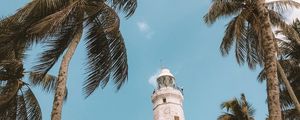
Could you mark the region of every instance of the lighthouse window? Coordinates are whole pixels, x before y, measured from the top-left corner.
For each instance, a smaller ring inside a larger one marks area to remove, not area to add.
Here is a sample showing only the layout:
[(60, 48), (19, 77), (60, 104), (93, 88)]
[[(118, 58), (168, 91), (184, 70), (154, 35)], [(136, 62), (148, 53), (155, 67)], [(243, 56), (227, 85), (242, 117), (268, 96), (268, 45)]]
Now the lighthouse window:
[(174, 116), (174, 120), (179, 120), (179, 116)]
[(163, 98), (163, 103), (166, 103), (166, 98)]

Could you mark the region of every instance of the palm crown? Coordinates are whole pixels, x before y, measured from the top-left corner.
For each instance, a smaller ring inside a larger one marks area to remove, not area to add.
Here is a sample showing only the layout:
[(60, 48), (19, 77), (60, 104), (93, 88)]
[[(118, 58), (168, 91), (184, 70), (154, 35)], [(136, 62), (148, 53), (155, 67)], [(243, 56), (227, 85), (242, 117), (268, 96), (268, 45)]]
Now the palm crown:
[(225, 112), (217, 118), (219, 119), (217, 120), (254, 120), (253, 116), (255, 111), (253, 107), (246, 101), (246, 98), (244, 94), (241, 94), (241, 98), (240, 100), (236, 98), (232, 99), (233, 100), (226, 101), (221, 104), (221, 108), (224, 109), (226, 109), (226, 112)]
[[(218, 18), (225, 17), (234, 16), (227, 25), (222, 42), (220, 46), (220, 50), (223, 55), (227, 55), (233, 45), (236, 48), (234, 49), (237, 61), (240, 64), (247, 62), (250, 69), (254, 69), (257, 64), (261, 65), (264, 57), (264, 54), (262, 50), (261, 29), (260, 24), (261, 24), (258, 18), (258, 14), (255, 8), (256, 0), (214, 0), (208, 13), (204, 16), (204, 20), (207, 24), (211, 24), (215, 22)], [(299, 3), (292, 1), (274, 1), (265, 4), (268, 9), (269, 15), (272, 25), (281, 28), (285, 34), (289, 34), (297, 40), (298, 40), (297, 32), (290, 26), (283, 21), (283, 17), (280, 15), (280, 11), (282, 11), (289, 6), (300, 7)]]

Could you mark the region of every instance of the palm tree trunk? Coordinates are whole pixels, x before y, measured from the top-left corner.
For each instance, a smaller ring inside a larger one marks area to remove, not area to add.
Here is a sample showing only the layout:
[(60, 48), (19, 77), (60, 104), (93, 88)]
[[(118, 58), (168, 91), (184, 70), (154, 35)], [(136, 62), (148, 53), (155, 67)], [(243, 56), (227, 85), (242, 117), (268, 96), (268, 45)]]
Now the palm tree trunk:
[(290, 84), (289, 80), (287, 78), (286, 74), (285, 74), (283, 69), (280, 63), (278, 61), (277, 63), (277, 68), (282, 79), (282, 80), (284, 83), (286, 87), (290, 97), (291, 97), (293, 104), (294, 102), (295, 107), (297, 110), (300, 115), (300, 105), (298, 100), (293, 90), (293, 89)]
[(264, 67), (266, 71), (267, 85), (267, 94), (268, 102), (269, 120), (280, 120), (282, 119), (281, 115), (281, 111), (279, 95), (280, 94), (279, 87), (279, 83), (277, 75), (277, 64), (276, 66), (277, 58), (276, 43), (274, 42), (274, 38), (270, 22), (269, 14), (265, 6), (265, 0), (257, 0), (256, 2), (257, 8), (256, 6), (258, 14), (259, 12), (259, 16), (261, 27), (262, 43), (264, 58), (263, 63), (264, 61)]
[(78, 28), (77, 32), (69, 46), (66, 52), (63, 57), (59, 71), (56, 85), (56, 89), (54, 98), (52, 111), (51, 116), (51, 120), (61, 120), (62, 107), (65, 94), (66, 94), (66, 84), (68, 69), (69, 64), (74, 53), (78, 44), (80, 41), (82, 34), (82, 28)]

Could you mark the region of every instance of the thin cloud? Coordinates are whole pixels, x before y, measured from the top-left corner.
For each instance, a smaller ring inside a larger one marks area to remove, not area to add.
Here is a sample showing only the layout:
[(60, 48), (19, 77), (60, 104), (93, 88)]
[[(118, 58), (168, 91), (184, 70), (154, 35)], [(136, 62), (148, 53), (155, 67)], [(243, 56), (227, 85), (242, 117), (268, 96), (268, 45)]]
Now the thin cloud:
[(142, 32), (145, 36), (146, 38), (151, 39), (154, 33), (150, 26), (149, 25), (146, 21), (139, 21), (138, 20), (137, 25), (141, 33)]
[(156, 81), (159, 75), (160, 71), (161, 70), (157, 70), (156, 73), (155, 73), (148, 79), (148, 83), (151, 85), (155, 88), (157, 88), (158, 84), (157, 86), (157, 81)]

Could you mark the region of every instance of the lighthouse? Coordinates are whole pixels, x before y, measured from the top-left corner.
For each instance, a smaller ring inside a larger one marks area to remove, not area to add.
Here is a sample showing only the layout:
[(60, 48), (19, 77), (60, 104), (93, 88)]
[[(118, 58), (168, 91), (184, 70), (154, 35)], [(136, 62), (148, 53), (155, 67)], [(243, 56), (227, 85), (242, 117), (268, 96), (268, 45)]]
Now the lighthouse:
[(156, 80), (157, 84), (157, 88), (153, 91), (152, 97), (153, 109), (154, 116), (154, 120), (185, 120), (184, 116), (183, 105), (183, 99), (184, 101), (183, 93), (183, 89), (177, 86), (175, 80), (175, 78), (169, 69), (164, 68), (160, 70), (160, 73)]

